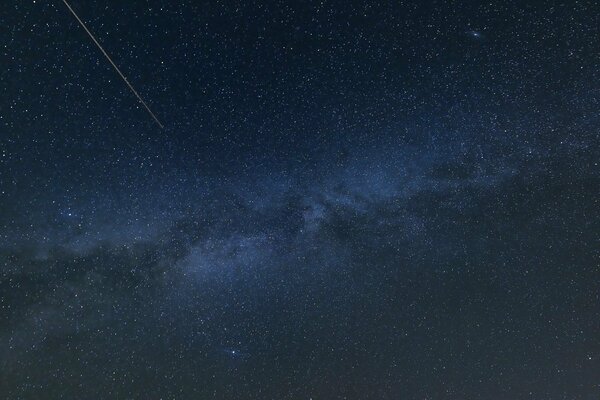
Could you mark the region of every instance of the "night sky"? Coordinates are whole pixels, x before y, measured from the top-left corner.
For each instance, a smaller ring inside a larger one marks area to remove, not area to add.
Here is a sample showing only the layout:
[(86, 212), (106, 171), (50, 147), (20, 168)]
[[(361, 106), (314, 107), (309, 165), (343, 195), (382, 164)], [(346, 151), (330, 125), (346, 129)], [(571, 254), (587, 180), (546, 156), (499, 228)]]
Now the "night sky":
[(73, 0), (69, 2), (164, 125), (161, 130), (60, 0), (1, 0), (0, 13), (0, 399), (214, 399), (599, 400), (600, 391), (600, 5), (594, 1), (418, 1), (159, 1)]

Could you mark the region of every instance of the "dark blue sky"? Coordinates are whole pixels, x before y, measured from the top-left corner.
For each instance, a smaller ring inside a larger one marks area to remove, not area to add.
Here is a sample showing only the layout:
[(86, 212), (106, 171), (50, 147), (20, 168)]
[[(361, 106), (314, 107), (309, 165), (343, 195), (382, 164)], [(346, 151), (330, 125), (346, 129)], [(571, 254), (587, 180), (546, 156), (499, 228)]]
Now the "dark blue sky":
[(0, 82), (0, 394), (9, 399), (69, 398), (284, 399), (597, 399), (600, 392), (600, 326), (598, 252), (600, 61), (600, 9), (595, 2), (320, 2), (73, 1), (69, 2), (164, 125), (160, 130), (61, 1), (4, 1), (0, 6), (2, 67)]

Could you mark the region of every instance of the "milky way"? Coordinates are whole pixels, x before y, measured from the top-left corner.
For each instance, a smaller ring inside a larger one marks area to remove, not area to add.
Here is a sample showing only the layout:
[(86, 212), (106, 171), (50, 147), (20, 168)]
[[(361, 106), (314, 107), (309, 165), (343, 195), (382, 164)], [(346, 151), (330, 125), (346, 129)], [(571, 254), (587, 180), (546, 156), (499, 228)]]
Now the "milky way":
[(0, 74), (0, 397), (10, 399), (106, 398), (175, 399), (597, 399), (600, 394), (600, 324), (598, 252), (599, 61), (599, 9), (593, 2), (570, 2), (561, 5), (478, 2), (463, 5), (392, 2), (119, 2), (71, 2), (125, 73), (167, 119), (159, 130), (60, 2), (5, 1), (0, 5), (3, 64)]

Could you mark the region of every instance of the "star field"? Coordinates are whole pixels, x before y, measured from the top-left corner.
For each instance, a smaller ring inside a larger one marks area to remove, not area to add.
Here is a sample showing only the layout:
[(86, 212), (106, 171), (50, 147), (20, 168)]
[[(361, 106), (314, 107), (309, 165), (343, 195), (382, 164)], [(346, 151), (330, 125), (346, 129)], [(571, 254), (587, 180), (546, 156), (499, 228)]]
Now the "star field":
[(536, 2), (178, 1), (69, 1), (166, 128), (159, 129), (61, 1), (7, 1), (1, 3), (0, 79), (0, 397), (8, 399), (367, 399), (596, 400), (600, 395), (599, 143), (600, 123), (600, 8), (594, 1)]

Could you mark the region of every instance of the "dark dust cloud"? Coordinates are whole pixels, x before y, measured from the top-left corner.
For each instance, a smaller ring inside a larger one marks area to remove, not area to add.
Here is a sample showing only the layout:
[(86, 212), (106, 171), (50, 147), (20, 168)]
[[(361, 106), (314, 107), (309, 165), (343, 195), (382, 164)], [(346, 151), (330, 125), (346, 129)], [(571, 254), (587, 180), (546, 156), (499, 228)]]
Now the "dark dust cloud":
[(600, 8), (595, 1), (367, 2), (345, 1), (72, 1), (72, 5), (166, 127), (160, 130), (60, 1), (5, 1), (0, 5), (2, 66), (0, 75), (0, 397), (8, 399), (366, 399), (597, 400), (600, 396), (599, 144), (600, 116)]

